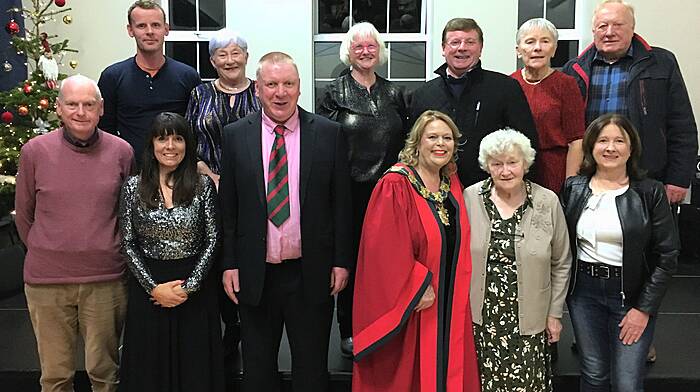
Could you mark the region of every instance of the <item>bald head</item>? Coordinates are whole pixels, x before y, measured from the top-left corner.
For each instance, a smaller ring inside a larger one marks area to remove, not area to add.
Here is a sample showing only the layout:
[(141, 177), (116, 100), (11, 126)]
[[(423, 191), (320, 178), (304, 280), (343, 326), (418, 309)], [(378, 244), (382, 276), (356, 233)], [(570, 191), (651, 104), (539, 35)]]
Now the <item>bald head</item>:
[(62, 81), (60, 85), (57, 100), (64, 100), (65, 90), (68, 89), (87, 89), (94, 93), (96, 100), (102, 100), (101, 92), (99, 88), (97, 83), (93, 80), (85, 76), (79, 74), (68, 77)]

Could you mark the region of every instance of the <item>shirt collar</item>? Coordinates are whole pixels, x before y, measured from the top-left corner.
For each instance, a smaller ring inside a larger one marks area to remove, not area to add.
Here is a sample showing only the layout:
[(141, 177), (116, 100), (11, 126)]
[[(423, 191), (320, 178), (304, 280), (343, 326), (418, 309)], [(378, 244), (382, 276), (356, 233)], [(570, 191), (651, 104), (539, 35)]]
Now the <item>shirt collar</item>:
[(96, 128), (90, 137), (86, 140), (82, 140), (77, 138), (70, 133), (67, 129), (63, 128), (63, 135), (64, 139), (74, 146), (81, 148), (86, 148), (91, 146), (95, 144), (95, 143), (99, 138), (99, 133)]
[(275, 126), (279, 125), (283, 125), (286, 129), (285, 134), (292, 132), (299, 128), (299, 111), (298, 106), (295, 111), (291, 117), (284, 123), (280, 124), (268, 117), (262, 109), (262, 120), (264, 127), (269, 133), (273, 133)]

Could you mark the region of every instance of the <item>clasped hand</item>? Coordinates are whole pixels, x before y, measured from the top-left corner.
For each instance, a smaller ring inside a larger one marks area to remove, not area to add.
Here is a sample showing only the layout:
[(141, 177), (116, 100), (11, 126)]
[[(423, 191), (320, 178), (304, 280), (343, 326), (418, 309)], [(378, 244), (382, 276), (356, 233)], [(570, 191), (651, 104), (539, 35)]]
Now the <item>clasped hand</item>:
[(156, 305), (164, 307), (174, 307), (183, 303), (188, 299), (188, 295), (181, 286), (184, 282), (183, 280), (176, 280), (159, 284), (151, 291), (151, 296), (150, 300)]

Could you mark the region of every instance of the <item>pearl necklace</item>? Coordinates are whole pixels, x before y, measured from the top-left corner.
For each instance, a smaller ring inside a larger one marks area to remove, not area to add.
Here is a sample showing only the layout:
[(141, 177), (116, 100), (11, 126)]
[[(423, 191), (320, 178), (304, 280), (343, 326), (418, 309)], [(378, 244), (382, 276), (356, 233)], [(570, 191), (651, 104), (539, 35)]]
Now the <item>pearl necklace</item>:
[(219, 78), (217, 78), (214, 82), (216, 88), (223, 92), (227, 93), (234, 94), (238, 93), (246, 89), (249, 85), (249, 81), (247, 78), (241, 87), (229, 87), (222, 84)]
[(521, 74), (525, 83), (529, 84), (530, 85), (536, 85), (540, 83), (550, 75), (554, 72), (554, 69), (550, 69), (545, 76), (540, 79), (536, 81), (529, 81), (526, 76), (525, 73), (525, 68), (524, 68), (522, 69), (521, 70)]

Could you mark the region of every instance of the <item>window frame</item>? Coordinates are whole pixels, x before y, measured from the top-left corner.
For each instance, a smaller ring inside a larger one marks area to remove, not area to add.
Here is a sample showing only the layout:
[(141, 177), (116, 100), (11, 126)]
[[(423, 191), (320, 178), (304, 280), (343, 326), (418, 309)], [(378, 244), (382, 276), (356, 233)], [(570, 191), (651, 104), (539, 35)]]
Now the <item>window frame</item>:
[[(195, 44), (196, 63), (194, 67), (201, 76), (200, 62), (201, 63), (200, 53), (198, 45), (201, 41), (207, 43), (216, 31), (217, 30), (174, 30), (170, 29), (168, 34), (165, 38), (165, 42), (191, 42)], [(167, 22), (171, 20), (170, 15), (170, 0), (162, 0), (161, 5), (165, 14)], [(200, 0), (195, 0), (195, 24), (196, 28), (200, 28), (200, 23), (199, 6)], [(227, 0), (221, 0), (224, 4), (225, 9), (224, 20), (224, 25), (222, 28), (226, 27), (229, 18), (228, 9), (226, 6)], [(201, 78), (205, 82), (213, 80), (215, 78)]]
[[(586, 11), (588, 7), (589, 0), (576, 0), (574, 8), (574, 27), (569, 29), (557, 28), (558, 34), (558, 41), (574, 41), (578, 42), (578, 47), (577, 54), (581, 53), (585, 47), (590, 41), (589, 33), (590, 21), (585, 19), (588, 15)], [(542, 17), (548, 20), (547, 17), (547, 0), (540, 0), (542, 3)], [(519, 59), (515, 61), (518, 65), (522, 64)], [(517, 25), (516, 30), (521, 26)]]
[[(432, 72), (430, 58), (432, 51), (432, 44), (428, 33), (431, 26), (432, 14), (432, 6), (433, 0), (421, 0), (421, 27), (419, 33), (380, 33), (380, 38), (388, 45), (387, 52), (387, 79), (396, 82), (424, 82), (430, 80)], [(391, 78), (391, 56), (392, 50), (391, 45), (396, 42), (419, 42), (425, 44), (425, 60), (424, 78)], [(320, 0), (314, 0), (313, 9), (313, 39), (314, 51), (317, 42), (330, 43), (341, 43), (346, 33), (318, 33), (319, 25), (318, 4)], [(314, 75), (313, 102), (317, 102), (316, 91), (317, 82), (326, 83), (330, 82), (336, 79), (331, 77), (323, 78), (316, 78), (316, 58), (314, 57), (313, 61)], [(386, 0), (387, 6), (386, 18), (387, 24), (387, 28), (390, 24), (390, 0)], [(353, 0), (349, 0), (349, 14), (352, 15)], [(351, 25), (356, 23), (353, 20)]]

